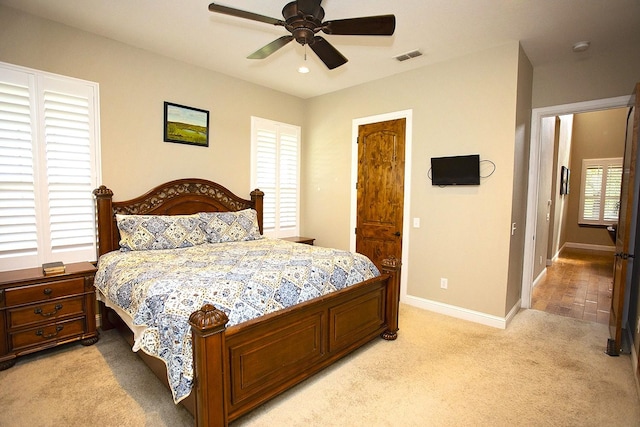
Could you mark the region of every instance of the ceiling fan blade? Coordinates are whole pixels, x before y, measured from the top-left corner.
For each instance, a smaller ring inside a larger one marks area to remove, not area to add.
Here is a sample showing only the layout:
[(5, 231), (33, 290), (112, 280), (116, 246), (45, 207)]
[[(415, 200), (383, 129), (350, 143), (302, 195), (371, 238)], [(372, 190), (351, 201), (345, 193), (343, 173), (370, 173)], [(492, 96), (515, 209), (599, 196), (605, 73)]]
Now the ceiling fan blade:
[(348, 61), (343, 55), (321, 36), (314, 36), (314, 42), (309, 46), (316, 54), (325, 64), (330, 70), (338, 67), (344, 64)]
[(293, 40), (295, 38), (291, 35), (286, 35), (288, 36), (283, 36), (266, 45), (252, 54), (247, 57), (249, 59), (263, 59), (267, 57)]
[(209, 11), (247, 19), (265, 23), (274, 25), (279, 26), (284, 26), (285, 22), (281, 20), (237, 9), (212, 3), (208, 7)]
[(380, 15), (378, 16), (373, 16), (357, 18), (329, 21), (325, 22), (322, 31), (328, 34), (341, 35), (384, 35), (389, 36), (394, 34), (396, 21), (394, 15)]

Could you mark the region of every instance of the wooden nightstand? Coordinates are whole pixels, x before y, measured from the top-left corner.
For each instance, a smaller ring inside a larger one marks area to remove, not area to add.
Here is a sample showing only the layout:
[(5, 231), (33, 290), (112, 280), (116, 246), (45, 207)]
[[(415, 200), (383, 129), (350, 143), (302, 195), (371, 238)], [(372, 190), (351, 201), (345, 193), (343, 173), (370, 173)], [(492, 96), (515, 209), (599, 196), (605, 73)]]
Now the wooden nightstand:
[(285, 240), (297, 243), (312, 245), (314, 244), (315, 238), (304, 237), (298, 236), (292, 236), (294, 237), (290, 237), (282, 238), (282, 240)]
[(19, 270), (0, 272), (0, 370), (6, 369), (14, 365), (17, 357), (62, 344), (79, 340), (85, 345), (91, 345), (98, 341), (95, 317), (95, 291), (93, 284), (96, 269), (90, 262), (66, 264), (66, 273), (44, 276), (41, 267)]

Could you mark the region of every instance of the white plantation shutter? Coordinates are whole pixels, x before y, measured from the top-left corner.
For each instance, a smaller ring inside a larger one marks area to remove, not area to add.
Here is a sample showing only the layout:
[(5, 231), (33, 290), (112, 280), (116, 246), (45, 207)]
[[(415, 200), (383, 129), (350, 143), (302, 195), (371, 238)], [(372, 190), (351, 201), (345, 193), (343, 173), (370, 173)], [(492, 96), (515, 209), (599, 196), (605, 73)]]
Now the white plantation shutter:
[(96, 186), (98, 173), (97, 84), (8, 65), (0, 64), (0, 199), (0, 270), (5, 270), (38, 266), (45, 262), (60, 261), (67, 263), (81, 261), (94, 261), (96, 257), (96, 239), (94, 205), (92, 191)]
[(36, 203), (35, 198), (32, 117), (31, 99), (29, 87), (32, 83), (31, 78), (20, 73), (7, 73), (0, 80), (0, 254), (13, 254), (30, 258), (33, 263), (37, 262), (38, 238), (36, 224)]
[(256, 163), (254, 169), (256, 172), (256, 179), (253, 186), (259, 189), (265, 193), (264, 200), (263, 225), (265, 232), (270, 231), (274, 231), (276, 227), (276, 201), (277, 177), (275, 172), (277, 165), (277, 137), (276, 132), (261, 129), (257, 129), (257, 146)]
[(258, 188), (265, 193), (264, 200), (264, 234), (273, 237), (286, 237), (299, 235), (299, 169), (300, 147), (300, 127), (258, 118), (252, 116), (252, 187)]
[(619, 216), (620, 200), (623, 168), (622, 167), (622, 159), (620, 159), (620, 164), (609, 164), (606, 170), (604, 206), (603, 213), (603, 218), (605, 222), (612, 222), (617, 223)]
[(280, 143), (279, 170), (279, 208), (278, 213), (279, 223), (279, 227), (281, 231), (287, 230), (289, 235), (298, 235), (298, 229), (298, 136), (295, 134), (288, 134), (285, 128), (281, 133)]
[(585, 177), (584, 181), (583, 200), (581, 204), (583, 207), (583, 211), (581, 218), (585, 221), (598, 221), (600, 214), (601, 196), (602, 186), (603, 168), (597, 164), (592, 166), (589, 166), (584, 169)]
[(582, 165), (582, 186), (580, 206), (580, 216), (579, 223), (583, 224), (598, 225), (608, 225), (617, 223), (619, 214), (620, 196), (623, 168), (622, 170), (622, 158), (609, 158), (605, 159), (584, 159)]

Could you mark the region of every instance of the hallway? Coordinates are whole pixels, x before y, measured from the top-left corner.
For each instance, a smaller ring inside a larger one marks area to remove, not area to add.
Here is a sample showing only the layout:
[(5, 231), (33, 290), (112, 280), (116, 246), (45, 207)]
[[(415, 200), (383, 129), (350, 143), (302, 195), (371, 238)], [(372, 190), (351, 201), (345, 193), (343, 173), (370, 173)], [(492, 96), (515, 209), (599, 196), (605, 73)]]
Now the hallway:
[(610, 252), (598, 252), (573, 248), (565, 248), (552, 266), (547, 268), (547, 274), (535, 287), (532, 292), (532, 308), (538, 310), (567, 317), (571, 317), (604, 324), (608, 324), (611, 299), (614, 255)]

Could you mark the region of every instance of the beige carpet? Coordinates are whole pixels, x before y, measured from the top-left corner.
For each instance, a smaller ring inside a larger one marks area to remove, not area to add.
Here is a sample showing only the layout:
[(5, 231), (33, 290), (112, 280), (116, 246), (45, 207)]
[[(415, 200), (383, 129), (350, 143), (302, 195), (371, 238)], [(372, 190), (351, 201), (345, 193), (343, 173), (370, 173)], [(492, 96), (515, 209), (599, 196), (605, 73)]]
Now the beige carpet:
[[(396, 342), (375, 341), (301, 385), (257, 409), (232, 425), (239, 426), (593, 426), (601, 425), (640, 426), (640, 405), (629, 356), (611, 357), (604, 354), (607, 337), (607, 326), (528, 310), (521, 311), (507, 330), (499, 330), (402, 305), (399, 338)], [(190, 426), (193, 420), (186, 411), (173, 405), (170, 394), (127, 347), (116, 332), (102, 333), (100, 342), (91, 348), (74, 345), (21, 359), (13, 368), (0, 373), (0, 426)]]

